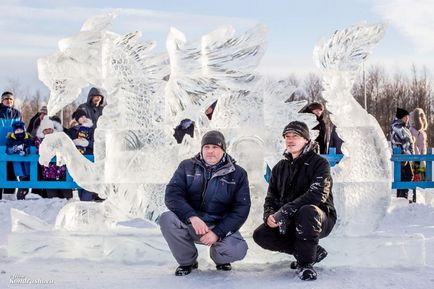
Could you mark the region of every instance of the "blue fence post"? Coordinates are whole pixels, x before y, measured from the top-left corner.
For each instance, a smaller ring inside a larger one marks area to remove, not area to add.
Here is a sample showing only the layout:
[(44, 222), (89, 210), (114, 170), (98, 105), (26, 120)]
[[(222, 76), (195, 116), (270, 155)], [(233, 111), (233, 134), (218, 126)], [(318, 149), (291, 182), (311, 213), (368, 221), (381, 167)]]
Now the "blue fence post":
[(5, 154), (5, 146), (0, 146), (0, 182), (6, 182), (7, 180), (7, 162), (5, 158), (3, 157)]
[(330, 149), (329, 147), (329, 151), (328, 155), (332, 158), (328, 161), (330, 162), (330, 166), (333, 167), (336, 163), (336, 148), (332, 147)]
[[(30, 181), (33, 182), (37, 182), (38, 180), (38, 162), (30, 162)], [(36, 154), (36, 147), (34, 147), (32, 146), (30, 150), (31, 154), (37, 155)]]
[[(425, 180), (426, 181), (432, 181), (432, 161), (428, 160), (426, 162)], [(428, 148), (427, 151), (427, 155), (432, 155), (432, 148)]]
[[(394, 182), (401, 182), (401, 162), (398, 161), (394, 161)], [(401, 149), (399, 148), (394, 148), (393, 150), (393, 154), (395, 155), (397, 154), (401, 154)]]

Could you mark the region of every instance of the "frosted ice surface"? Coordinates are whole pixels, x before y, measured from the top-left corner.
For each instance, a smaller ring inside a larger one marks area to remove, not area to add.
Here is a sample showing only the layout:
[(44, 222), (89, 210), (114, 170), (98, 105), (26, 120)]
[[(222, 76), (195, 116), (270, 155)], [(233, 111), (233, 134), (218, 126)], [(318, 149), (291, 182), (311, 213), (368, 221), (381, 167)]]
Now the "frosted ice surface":
[(328, 39), (319, 43), (314, 50), (314, 61), (323, 73), (323, 96), (327, 102), (327, 109), (332, 112), (331, 119), (337, 127), (337, 132), (344, 141), (342, 150), (345, 157), (333, 171), (336, 205), (339, 216), (338, 232), (353, 235), (362, 235), (374, 230), (385, 213), (390, 201), (391, 191), (390, 185), (391, 179), (390, 151), (384, 134), (375, 118), (364, 110), (352, 96), (351, 91), (355, 77), (359, 71), (360, 65), (369, 54), (372, 48), (382, 37), (384, 33), (384, 25), (369, 25), (362, 23), (336, 32)]

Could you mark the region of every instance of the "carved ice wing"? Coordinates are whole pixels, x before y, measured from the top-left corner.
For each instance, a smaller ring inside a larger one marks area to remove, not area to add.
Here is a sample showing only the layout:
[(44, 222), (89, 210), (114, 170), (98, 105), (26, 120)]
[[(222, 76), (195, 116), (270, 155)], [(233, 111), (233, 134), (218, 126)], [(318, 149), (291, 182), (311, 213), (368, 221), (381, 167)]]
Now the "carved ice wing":
[(230, 26), (224, 26), (202, 37), (199, 41), (188, 43), (181, 32), (172, 28), (167, 40), (167, 49), (169, 54), (171, 69), (169, 82), (166, 88), (166, 94), (169, 118), (175, 116), (174, 123), (185, 117), (197, 119), (199, 111), (203, 113), (202, 109), (209, 105), (227, 90), (235, 90), (246, 89), (246, 85), (254, 78), (253, 70), (258, 64), (265, 50), (266, 27), (259, 25), (240, 36), (234, 36), (234, 29)]
[(336, 31), (333, 36), (326, 40), (322, 40), (315, 46), (313, 54), (313, 59), (317, 67), (324, 70), (349, 71), (355, 71), (363, 61), (370, 53), (372, 48), (384, 35), (385, 28), (384, 24), (368, 25), (365, 22), (360, 24), (354, 25), (342, 30)]

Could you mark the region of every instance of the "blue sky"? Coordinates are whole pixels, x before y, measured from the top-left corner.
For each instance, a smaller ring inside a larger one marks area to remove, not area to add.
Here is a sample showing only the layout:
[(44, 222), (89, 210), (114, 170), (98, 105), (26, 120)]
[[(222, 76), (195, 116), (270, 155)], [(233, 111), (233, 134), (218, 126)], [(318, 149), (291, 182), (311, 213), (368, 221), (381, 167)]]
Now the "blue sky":
[(391, 71), (398, 69), (404, 72), (409, 70), (412, 63), (419, 66), (426, 65), (433, 76), (434, 70), (434, 0), (314, 0), (295, 1), (285, 0), (230, 0), (208, 1), (179, 0), (103, 1), (58, 1), (38, 0), (30, 1), (8, 0), (0, 0), (0, 35), (1, 39), (0, 52), (0, 90), (6, 89), (11, 80), (18, 80), (22, 86), (27, 87), (31, 90), (40, 89), (45, 94), (49, 93), (38, 79), (36, 63), (37, 58), (57, 52), (57, 42), (62, 38), (70, 36), (78, 32), (82, 24), (88, 17), (118, 8), (124, 9), (113, 24), (112, 31), (120, 34), (138, 30), (143, 32), (142, 40), (154, 39), (158, 44), (157, 49), (163, 51), (167, 34), (171, 25), (185, 33), (187, 39), (193, 40), (223, 24), (232, 24), (240, 33), (259, 23), (264, 23), (268, 28), (268, 50), (259, 68), (260, 72), (282, 77), (292, 74), (303, 76), (307, 73), (316, 71), (312, 61), (312, 50), (318, 41), (331, 35), (334, 31), (362, 21), (370, 23), (386, 22), (388, 26), (384, 39), (376, 46), (368, 64), (381, 64)]

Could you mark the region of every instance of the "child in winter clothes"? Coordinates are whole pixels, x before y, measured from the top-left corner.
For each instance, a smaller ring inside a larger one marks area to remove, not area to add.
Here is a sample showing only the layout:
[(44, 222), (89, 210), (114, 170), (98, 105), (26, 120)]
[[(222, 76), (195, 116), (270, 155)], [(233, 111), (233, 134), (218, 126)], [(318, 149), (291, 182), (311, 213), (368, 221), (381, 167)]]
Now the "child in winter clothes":
[[(93, 123), (91, 119), (87, 117), (86, 112), (83, 110), (79, 109), (74, 112), (72, 116), (78, 124), (75, 126), (69, 129), (68, 134), (73, 141), (80, 153), (87, 155), (88, 154), (93, 154), (93, 135), (94, 131), (92, 127), (93, 127)], [(80, 188), (78, 191), (78, 194), (81, 201), (90, 201), (99, 199), (95, 193), (91, 192), (85, 190)]]
[[(30, 152), (30, 148), (32, 141), (30, 136), (25, 130), (25, 125), (23, 121), (18, 121), (13, 123), (13, 132), (7, 136), (6, 149), (6, 154), (17, 154), (21, 156), (27, 156)], [(27, 180), (30, 175), (30, 162), (14, 162), (13, 165), (15, 175), (19, 181)], [(17, 195), (17, 199), (21, 200), (26, 198), (25, 197), (28, 193), (28, 189), (19, 189)]]
[[(427, 135), (426, 131), (428, 126), (428, 123), (424, 111), (420, 108), (415, 108), (410, 114), (410, 121), (409, 119), (410, 127), (410, 131), (413, 137), (415, 154), (427, 154)], [(414, 162), (414, 166), (415, 174), (414, 181), (420, 181), (424, 180), (425, 176), (425, 170), (426, 164), (423, 160), (422, 162)]]
[[(60, 123), (52, 120), (47, 116), (44, 116), (37, 130), (36, 134), (35, 145), (39, 152), (39, 147), (46, 135), (51, 134), (54, 132), (60, 132), (64, 130)], [(66, 175), (66, 166), (58, 166), (54, 163), (49, 163), (49, 166), (43, 166), (41, 171), (43, 180), (50, 181), (64, 180)], [(72, 191), (67, 189), (47, 189), (47, 197), (50, 198), (56, 197), (61, 198), (65, 198), (69, 199), (72, 198)]]
[(87, 118), (86, 112), (82, 110), (78, 110), (73, 113), (73, 118), (77, 121), (77, 125), (69, 129), (69, 133), (68, 133), (70, 137), (73, 141), (79, 151), (83, 154), (93, 154), (93, 135), (94, 131), (92, 127), (93, 127), (93, 123), (91, 119)]

